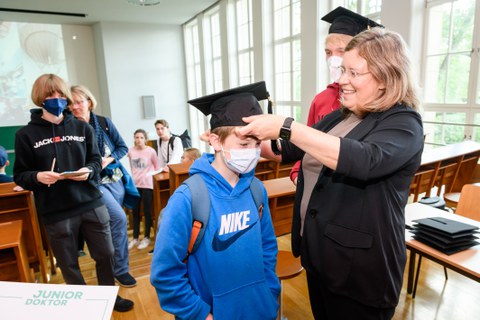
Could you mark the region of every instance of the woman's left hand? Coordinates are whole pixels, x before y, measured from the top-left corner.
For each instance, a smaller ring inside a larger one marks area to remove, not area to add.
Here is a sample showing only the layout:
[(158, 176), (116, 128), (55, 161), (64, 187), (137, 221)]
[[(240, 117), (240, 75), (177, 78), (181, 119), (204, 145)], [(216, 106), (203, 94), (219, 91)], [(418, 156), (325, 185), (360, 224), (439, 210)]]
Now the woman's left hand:
[(102, 157), (102, 169), (103, 169), (108, 166), (108, 165), (114, 161), (114, 158), (112, 157), (106, 157), (108, 158)]
[(254, 136), (260, 140), (270, 140), (277, 139), (279, 136), (280, 130), (284, 122), (286, 117), (277, 115), (266, 114), (264, 115), (259, 115), (247, 117), (242, 118), (242, 120), (249, 124), (239, 129), (238, 128), (238, 133), (243, 136), (251, 135)]

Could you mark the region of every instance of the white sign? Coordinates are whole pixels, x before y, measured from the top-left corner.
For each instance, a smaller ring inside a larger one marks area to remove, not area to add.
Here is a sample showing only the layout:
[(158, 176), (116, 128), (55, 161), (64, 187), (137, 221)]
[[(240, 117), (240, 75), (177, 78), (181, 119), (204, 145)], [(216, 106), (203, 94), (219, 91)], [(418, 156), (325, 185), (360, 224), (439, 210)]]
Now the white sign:
[(110, 319), (118, 291), (118, 286), (94, 286), (50, 284), (8, 282), (0, 281), (0, 308), (3, 319), (39, 319), (52, 320), (60, 319), (97, 320)]

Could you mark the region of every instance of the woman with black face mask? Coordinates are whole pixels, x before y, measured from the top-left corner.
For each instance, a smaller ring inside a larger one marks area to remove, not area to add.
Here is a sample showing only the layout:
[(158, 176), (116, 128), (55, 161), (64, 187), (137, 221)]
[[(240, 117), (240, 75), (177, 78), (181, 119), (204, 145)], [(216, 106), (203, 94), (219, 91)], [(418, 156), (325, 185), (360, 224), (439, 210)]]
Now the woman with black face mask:
[[(30, 122), (24, 127), (17, 131), (15, 138), (15, 150), (14, 179), (17, 184), (25, 189), (33, 191), (40, 220), (44, 224), (48, 238), (66, 284), (86, 285), (79, 267), (77, 251), (78, 234), (82, 233), (89, 247), (91, 255), (96, 262), (98, 285), (115, 285), (113, 270), (113, 256), (114, 252), (109, 223), (109, 215), (102, 201), (102, 195), (97, 186), (98, 176), (101, 170), (101, 157), (97, 146), (93, 129), (86, 123), (75, 119), (70, 112), (64, 110), (73, 100), (69, 89), (64, 80), (53, 74), (44, 74), (35, 81), (32, 91), (32, 101), (42, 109), (32, 109)], [(113, 309), (123, 312), (133, 308), (133, 302), (118, 296)]]

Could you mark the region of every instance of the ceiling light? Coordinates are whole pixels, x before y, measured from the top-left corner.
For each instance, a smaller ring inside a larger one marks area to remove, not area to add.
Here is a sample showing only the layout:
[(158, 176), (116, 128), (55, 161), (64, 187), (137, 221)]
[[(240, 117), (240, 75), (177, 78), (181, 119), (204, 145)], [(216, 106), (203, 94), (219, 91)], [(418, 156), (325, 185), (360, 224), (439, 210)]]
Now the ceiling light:
[(152, 6), (160, 4), (160, 0), (127, 0), (128, 3), (139, 6)]

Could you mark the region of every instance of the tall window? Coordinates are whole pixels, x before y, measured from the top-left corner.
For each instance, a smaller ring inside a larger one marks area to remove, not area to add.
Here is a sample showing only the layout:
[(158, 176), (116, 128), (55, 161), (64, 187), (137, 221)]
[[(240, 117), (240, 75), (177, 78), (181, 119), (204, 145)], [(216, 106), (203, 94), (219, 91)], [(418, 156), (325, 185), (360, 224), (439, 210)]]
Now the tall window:
[(203, 21), (204, 25), (203, 36), (204, 41), (205, 65), (206, 93), (211, 93), (221, 91), (223, 88), (222, 65), (221, 38), (219, 8), (219, 7), (218, 5), (205, 13)]
[[(193, 98), (201, 96), (203, 91), (202, 88), (202, 79), (200, 49), (198, 25), (197, 20), (195, 19), (184, 26), (185, 65), (186, 63), (187, 80), (188, 94), (189, 98)], [(192, 132), (193, 145), (200, 145), (200, 140), (196, 138), (199, 133), (204, 132), (204, 117), (194, 108), (190, 106), (190, 125)]]
[(338, 6), (342, 6), (350, 10), (361, 14), (369, 18), (374, 21), (380, 22), (380, 18), (381, 10), (382, 0), (333, 0), (334, 8)]
[(230, 62), (232, 71), (231, 83), (235, 85), (244, 85), (252, 83), (254, 80), (254, 63), (253, 40), (252, 11), (252, 0), (230, 0), (231, 10), (230, 12), (232, 24), (230, 26), (233, 32), (231, 34), (232, 38), (230, 50), (233, 54)]
[(300, 0), (273, 0), (273, 33), (274, 73), (275, 97), (273, 97), (276, 104), (274, 113), (301, 119), (301, 43), (300, 39), (301, 27), (301, 4)]
[(479, 70), (480, 40), (473, 35), (480, 32), (479, 17), (475, 17), (476, 0), (434, 0), (427, 3), (427, 27), (425, 33), (425, 46), (423, 78), (424, 96), (424, 115), (426, 142), (435, 145), (441, 145), (459, 142), (465, 139), (480, 141), (480, 74)]

